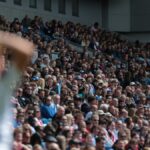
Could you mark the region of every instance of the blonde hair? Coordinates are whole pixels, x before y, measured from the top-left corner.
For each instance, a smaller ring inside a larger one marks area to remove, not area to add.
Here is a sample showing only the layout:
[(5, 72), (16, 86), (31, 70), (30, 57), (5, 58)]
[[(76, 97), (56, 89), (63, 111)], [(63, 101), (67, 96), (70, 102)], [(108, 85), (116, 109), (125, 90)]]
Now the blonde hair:
[(45, 87), (45, 79), (41, 78), (37, 81), (37, 85), (41, 87), (41, 89), (44, 89)]
[(27, 123), (23, 124), (22, 128), (24, 134), (25, 132), (26, 134), (26, 130), (29, 130), (31, 136), (32, 134), (32, 130), (30, 124)]
[(73, 119), (74, 119), (73, 115), (71, 114), (66, 114), (68, 125), (71, 126), (72, 120)]

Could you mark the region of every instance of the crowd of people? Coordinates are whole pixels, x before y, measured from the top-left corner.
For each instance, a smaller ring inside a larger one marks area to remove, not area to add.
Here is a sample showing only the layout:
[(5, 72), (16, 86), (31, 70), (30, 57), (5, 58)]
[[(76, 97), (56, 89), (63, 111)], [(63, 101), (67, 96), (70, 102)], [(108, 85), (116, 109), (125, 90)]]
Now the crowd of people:
[[(72, 22), (63, 23), (60, 21), (54, 20), (43, 22), (41, 18), (37, 16), (32, 19), (26, 16), (21, 20), (15, 18), (13, 22), (8, 22), (2, 15), (0, 18), (0, 29), (11, 32), (23, 37), (33, 42), (36, 46), (30, 63), (23, 73), (19, 86), (15, 89), (14, 94), (11, 100), (13, 106), (12, 110), (13, 114), (13, 150), (104, 150), (150, 150), (150, 43), (131, 42), (127, 40), (122, 39), (118, 33), (109, 32), (100, 28), (98, 23), (95, 23), (91, 26), (82, 25), (79, 23), (76, 24)], [(71, 41), (81, 46), (83, 51), (80, 51), (71, 46), (68, 41)], [(90, 48), (92, 54), (88, 52)], [(11, 55), (7, 55), (8, 59)]]

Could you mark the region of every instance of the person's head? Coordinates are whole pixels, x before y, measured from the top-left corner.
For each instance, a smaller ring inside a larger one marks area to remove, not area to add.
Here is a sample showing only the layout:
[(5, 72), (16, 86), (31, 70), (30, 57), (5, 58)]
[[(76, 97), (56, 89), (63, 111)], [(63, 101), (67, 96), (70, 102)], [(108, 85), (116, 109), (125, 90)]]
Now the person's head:
[(118, 98), (113, 98), (112, 103), (111, 103), (114, 107), (118, 107)]
[(63, 116), (65, 114), (65, 110), (63, 106), (59, 106), (57, 112), (57, 116)]
[(130, 117), (134, 117), (136, 113), (136, 108), (134, 107), (130, 107), (132, 108), (129, 108), (128, 112)]
[(79, 128), (83, 133), (86, 132), (86, 122), (85, 121), (81, 121), (79, 124)]
[(64, 127), (68, 126), (68, 121), (66, 115), (62, 116), (62, 117), (61, 121), (63, 125), (64, 126), (66, 126)]
[(41, 112), (39, 108), (38, 107), (34, 109), (34, 116), (37, 118), (41, 118)]
[(17, 97), (18, 96), (22, 96), (23, 92), (23, 89), (22, 88), (18, 88), (16, 92)]
[(74, 147), (69, 150), (80, 150), (80, 148), (76, 148)]
[(56, 143), (52, 143), (54, 142), (50, 143), (46, 143), (46, 146), (47, 150), (61, 150), (58, 144)]
[(140, 116), (144, 115), (144, 110), (145, 112), (143, 105), (139, 105), (136, 112), (137, 115)]
[(56, 104), (60, 104), (60, 96), (57, 94), (53, 96), (54, 103)]
[(98, 106), (96, 105), (91, 105), (91, 110), (92, 112), (96, 112), (98, 108)]
[(44, 98), (45, 96), (45, 90), (44, 89), (40, 89), (38, 92), (39, 99), (40, 98)]
[(144, 136), (140, 136), (139, 144), (140, 146), (144, 146), (145, 142), (145, 140)]
[(100, 109), (104, 111), (104, 112), (108, 112), (110, 106), (107, 104), (105, 103), (100, 105)]
[(83, 116), (82, 112), (78, 112), (75, 116), (75, 122), (78, 124), (82, 121), (84, 120), (84, 116)]
[(69, 145), (70, 149), (75, 148), (79, 148), (80, 150), (81, 146), (81, 141), (80, 141), (77, 139), (72, 139), (71, 141), (70, 139)]
[(36, 90), (37, 86), (37, 84), (34, 80), (34, 82), (30, 82), (30, 86), (32, 87), (32, 91)]
[(32, 134), (31, 126), (30, 125), (26, 123), (26, 124), (23, 125), (23, 143), (25, 144), (29, 144), (30, 143), (30, 139)]
[(73, 75), (71, 74), (70, 73), (67, 77), (68, 80), (72, 82), (73, 80)]
[(138, 142), (140, 141), (140, 137), (139, 133), (135, 132), (133, 132), (132, 134), (131, 132), (131, 137), (132, 139), (136, 139), (137, 143)]
[(68, 103), (68, 108), (73, 110), (75, 107), (74, 103), (71, 99)]
[(26, 113), (27, 116), (29, 117), (33, 117), (34, 113), (34, 110), (32, 109), (28, 109)]
[(30, 86), (28, 86), (25, 90), (26, 94), (31, 95), (32, 95), (33, 91), (32, 87)]
[(87, 134), (85, 138), (85, 140), (86, 144), (91, 145), (95, 146), (94, 145), (94, 140), (92, 134)]
[(88, 99), (88, 103), (91, 105), (97, 105), (98, 103), (95, 97), (96, 96), (89, 96)]
[(75, 130), (73, 134), (73, 139), (83, 140), (82, 139), (83, 136), (81, 131), (77, 130)]
[(138, 126), (141, 128), (143, 125), (143, 119), (138, 119), (137, 122)]
[(22, 128), (16, 128), (13, 133), (14, 139), (16, 142), (22, 142), (23, 136), (23, 132)]
[(75, 120), (73, 115), (71, 114), (66, 114), (67, 120), (69, 126), (73, 125)]
[(51, 105), (52, 101), (52, 100), (51, 96), (47, 96), (49, 97), (46, 97), (45, 103), (48, 105)]
[(60, 147), (59, 147), (57, 139), (53, 136), (47, 135), (45, 138), (46, 145), (46, 149), (49, 150), (60, 150)]
[(17, 116), (16, 120), (17, 118), (17, 122), (22, 123), (20, 124), (24, 123), (25, 119), (25, 118), (24, 114), (22, 114), (18, 113)]
[(121, 106), (121, 107), (125, 105), (126, 101), (127, 98), (125, 94), (122, 94), (119, 99), (119, 106)]
[(122, 140), (117, 140), (114, 144), (114, 146), (113, 144), (114, 149), (119, 150), (124, 150), (125, 146), (125, 142)]
[(116, 123), (116, 127), (118, 130), (122, 130), (123, 126), (123, 122), (121, 120), (117, 120)]
[(118, 139), (121, 140), (126, 140), (127, 138), (126, 132), (123, 130), (124, 131), (120, 131), (118, 134)]
[(112, 121), (112, 123), (111, 121), (109, 125), (108, 123), (108, 129), (112, 130), (113, 132), (116, 128), (116, 126), (114, 121)]
[(91, 132), (92, 134), (97, 136), (97, 135), (101, 133), (100, 130), (100, 126), (98, 125), (93, 125), (91, 129)]
[(120, 111), (120, 115), (119, 113), (120, 117), (127, 118), (128, 116), (128, 111), (125, 109), (121, 109)]
[(42, 150), (44, 149), (40, 146), (42, 145), (36, 144), (33, 146), (33, 150)]
[(53, 77), (50, 75), (48, 75), (44, 78), (46, 79), (46, 83), (45, 84), (49, 87), (51, 87), (53, 84)]
[(136, 139), (130, 138), (132, 139), (128, 142), (130, 143), (128, 144), (131, 149), (136, 149), (138, 145), (138, 143)]
[(140, 96), (140, 103), (145, 104), (146, 102), (146, 96), (143, 92)]
[(74, 97), (74, 103), (76, 107), (80, 107), (82, 103), (82, 97), (80, 97), (77, 93)]
[(91, 119), (93, 124), (94, 125), (98, 125), (99, 123), (99, 115), (95, 114), (93, 114)]
[(84, 146), (82, 150), (96, 150), (94, 146), (88, 145), (85, 146), (85, 148)]
[(18, 107), (17, 110), (18, 113), (16, 114), (20, 114), (24, 115), (25, 111), (22, 107)]
[(96, 150), (105, 150), (105, 138), (103, 137), (97, 137), (96, 140)]
[(28, 133), (32, 134), (32, 130), (30, 124), (26, 123), (25, 122), (22, 126), (23, 132), (25, 133), (26, 132), (30, 132)]

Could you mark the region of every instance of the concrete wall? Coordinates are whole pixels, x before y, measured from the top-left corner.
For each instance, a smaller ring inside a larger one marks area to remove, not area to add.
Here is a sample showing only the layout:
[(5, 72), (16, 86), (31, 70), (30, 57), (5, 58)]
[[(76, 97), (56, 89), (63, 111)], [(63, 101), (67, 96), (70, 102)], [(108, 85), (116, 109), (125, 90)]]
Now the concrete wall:
[(150, 14), (150, 10), (149, 8), (150, 4), (150, 0), (95, 0), (79, 0), (79, 17), (72, 16), (72, 0), (66, 0), (66, 14), (59, 14), (58, 11), (58, 0), (51, 0), (52, 2), (52, 11), (44, 11), (44, 0), (37, 0), (37, 7), (36, 9), (32, 8), (29, 8), (29, 0), (22, 0), (22, 6), (20, 6), (14, 5), (13, 0), (6, 0), (6, 2), (0, 2), (0, 15), (4, 15), (5, 17), (11, 21), (16, 17), (20, 18), (21, 19), (27, 14), (32, 18), (36, 15), (42, 16), (43, 20), (49, 20), (54, 19), (61, 20), (64, 22), (70, 20), (74, 22), (79, 22), (82, 24), (90, 25), (94, 23), (95, 21), (99, 22), (100, 26), (105, 29), (107, 29), (111, 31), (115, 31), (122, 32), (124, 36), (132, 40), (138, 39), (142, 41), (149, 41), (150, 37), (150, 34), (145, 32), (150, 31), (150, 20), (149, 18)]
[(100, 26), (102, 23), (102, 18), (101, 5), (101, 1), (97, 0), (79, 0), (80, 2), (80, 14), (79, 12), (81, 19), (80, 17), (80, 22), (83, 22), (83, 19), (85, 23), (88, 24), (94, 23), (95, 21), (99, 22)]
[(72, 16), (72, 4), (71, 0), (66, 0), (66, 14), (59, 14), (58, 11), (58, 0), (52, 0), (52, 12), (44, 11), (44, 0), (37, 0), (37, 9), (29, 8), (29, 0), (22, 0), (22, 6), (18, 6), (13, 4), (13, 0), (7, 0), (7, 2), (3, 3), (4, 2), (0, 2), (0, 14), (3, 15), (10, 20), (11, 20), (15, 17), (21, 18), (22, 19), (27, 13), (30, 17), (34, 17), (36, 15), (42, 16), (43, 20), (47, 20), (54, 19), (54, 18), (58, 20), (66, 21), (70, 20), (75, 22), (79, 22), (83, 24), (87, 24), (90, 25), (94, 23), (96, 21), (98, 21), (100, 25), (102, 24), (101, 3), (101, 1), (99, 0), (79, 0), (79, 17), (76, 17)]
[(135, 32), (138, 31), (138, 32), (140, 31), (141, 32), (146, 31), (150, 31), (150, 0), (131, 0), (131, 31)]
[(109, 0), (101, 0), (101, 4), (102, 8), (101, 7), (102, 11), (102, 28), (108, 30), (108, 6)]
[(130, 0), (109, 0), (108, 15), (108, 26), (109, 30), (116, 31), (120, 31), (129, 32), (130, 30)]
[(130, 41), (134, 41), (139, 40), (141, 42), (145, 43), (146, 42), (150, 42), (150, 32), (142, 33), (143, 32), (139, 33), (133, 32), (135, 33), (120, 33), (124, 39), (128, 39)]

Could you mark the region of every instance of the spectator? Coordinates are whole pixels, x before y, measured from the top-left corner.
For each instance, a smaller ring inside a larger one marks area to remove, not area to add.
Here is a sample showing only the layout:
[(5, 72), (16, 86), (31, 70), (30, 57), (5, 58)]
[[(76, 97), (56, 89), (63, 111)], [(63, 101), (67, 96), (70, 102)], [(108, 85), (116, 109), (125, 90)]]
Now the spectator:
[(46, 99), (45, 103), (41, 106), (41, 110), (42, 118), (44, 118), (48, 119), (53, 118), (57, 111), (57, 108), (55, 104), (54, 104), (52, 99), (51, 96), (48, 96)]

